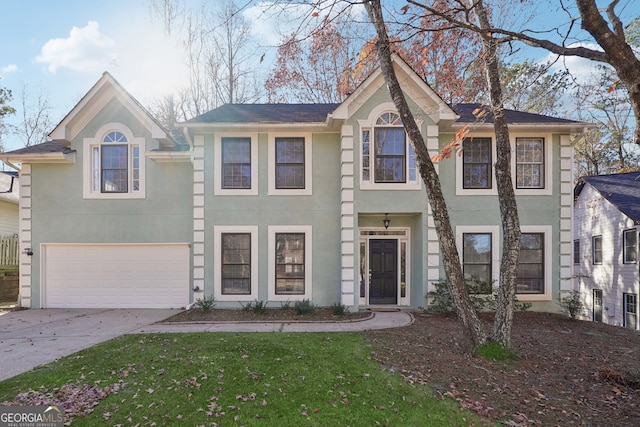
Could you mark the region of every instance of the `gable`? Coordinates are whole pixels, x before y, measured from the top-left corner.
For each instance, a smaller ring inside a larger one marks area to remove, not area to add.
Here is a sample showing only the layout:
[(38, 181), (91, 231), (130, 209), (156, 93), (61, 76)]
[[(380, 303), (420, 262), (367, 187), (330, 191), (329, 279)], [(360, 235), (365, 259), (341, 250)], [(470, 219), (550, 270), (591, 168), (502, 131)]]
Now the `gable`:
[[(449, 122), (455, 121), (458, 117), (455, 111), (448, 106), (436, 92), (397, 55), (393, 55), (392, 60), (396, 75), (406, 97), (415, 103), (423, 112), (427, 114), (434, 123)], [(346, 120), (352, 116), (382, 89), (387, 90), (385, 81), (380, 68), (376, 68), (356, 89), (331, 115), (332, 118)]]
[(626, 216), (633, 220), (636, 224), (640, 224), (640, 172), (627, 173), (584, 177), (580, 180), (584, 181), (576, 189), (576, 199), (583, 197), (584, 185), (588, 184), (604, 198)]
[(170, 140), (168, 133), (110, 74), (105, 72), (100, 79), (52, 131), (49, 135), (53, 141), (67, 145), (82, 132), (89, 122), (95, 118), (110, 103), (116, 99), (124, 110), (136, 118), (150, 133), (152, 138), (162, 141)]

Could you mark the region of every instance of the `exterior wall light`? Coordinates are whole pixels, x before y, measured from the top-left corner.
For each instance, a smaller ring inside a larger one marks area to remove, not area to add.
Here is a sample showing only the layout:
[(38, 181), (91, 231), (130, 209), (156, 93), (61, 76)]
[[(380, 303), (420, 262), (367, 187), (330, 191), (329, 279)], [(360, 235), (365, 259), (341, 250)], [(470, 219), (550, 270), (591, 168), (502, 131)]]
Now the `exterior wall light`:
[(385, 219), (384, 217), (383, 222), (385, 229), (388, 229), (389, 226), (391, 221), (388, 216), (388, 212), (386, 215), (385, 213)]
[(31, 248), (25, 248), (23, 252), (27, 255), (30, 256), (34, 255), (33, 254), (33, 252)]

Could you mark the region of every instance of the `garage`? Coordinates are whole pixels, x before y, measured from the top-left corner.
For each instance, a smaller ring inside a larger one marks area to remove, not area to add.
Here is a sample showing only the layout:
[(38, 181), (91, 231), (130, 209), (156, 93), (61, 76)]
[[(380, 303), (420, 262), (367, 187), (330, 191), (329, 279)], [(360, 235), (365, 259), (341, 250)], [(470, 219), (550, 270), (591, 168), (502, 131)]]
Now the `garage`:
[(189, 244), (83, 244), (79, 245), (53, 244), (43, 245), (42, 298), (41, 306), (48, 308), (178, 308), (186, 306), (189, 300)]

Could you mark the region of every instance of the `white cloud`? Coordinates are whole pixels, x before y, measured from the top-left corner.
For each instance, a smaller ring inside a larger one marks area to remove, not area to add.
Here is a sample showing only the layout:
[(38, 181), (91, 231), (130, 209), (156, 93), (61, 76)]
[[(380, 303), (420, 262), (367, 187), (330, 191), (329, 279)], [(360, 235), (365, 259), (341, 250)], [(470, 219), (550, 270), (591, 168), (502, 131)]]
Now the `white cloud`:
[[(596, 67), (603, 64), (602, 63), (590, 60), (582, 57), (572, 56), (559, 57), (554, 54), (550, 53), (541, 61), (546, 63), (554, 61), (558, 61), (552, 66), (551, 71), (568, 70), (578, 83), (586, 83), (597, 71)], [(578, 47), (580, 46), (595, 50), (602, 51), (602, 48), (596, 44), (575, 44), (568, 47)]]
[(57, 38), (46, 41), (41, 50), (41, 55), (36, 57), (36, 62), (48, 64), (49, 71), (55, 74), (58, 68), (65, 68), (81, 72), (93, 72), (105, 70), (109, 63), (113, 62), (116, 58), (114, 41), (101, 33), (98, 22), (90, 20), (85, 27), (80, 28), (73, 26), (68, 38)]
[(19, 67), (15, 64), (10, 64), (6, 66), (5, 66), (0, 69), (0, 73), (5, 74), (16, 73), (19, 71)]

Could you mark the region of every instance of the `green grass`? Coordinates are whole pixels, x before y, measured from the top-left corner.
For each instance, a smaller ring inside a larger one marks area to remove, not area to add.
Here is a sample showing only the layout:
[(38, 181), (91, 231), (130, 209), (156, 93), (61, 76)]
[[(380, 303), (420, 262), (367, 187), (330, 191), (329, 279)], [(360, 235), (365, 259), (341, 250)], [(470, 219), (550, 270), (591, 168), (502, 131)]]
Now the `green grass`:
[(519, 360), (518, 356), (510, 349), (504, 347), (496, 341), (492, 340), (488, 340), (485, 344), (479, 347), (476, 351), (476, 355), (487, 360), (500, 361), (512, 361)]
[(404, 382), (400, 376), (381, 369), (378, 363), (370, 359), (370, 350), (361, 334), (338, 333), (314, 334), (259, 334), (192, 333), (188, 334), (157, 334), (124, 336), (71, 355), (56, 362), (7, 380), (0, 383), (0, 402), (13, 399), (20, 392), (44, 388), (50, 391), (66, 384), (94, 384), (104, 387), (119, 384), (120, 388), (103, 399), (90, 415), (74, 424), (85, 426), (119, 425), (250, 426), (464, 426), (483, 423), (473, 414), (461, 411), (453, 400), (434, 397), (428, 387)]

